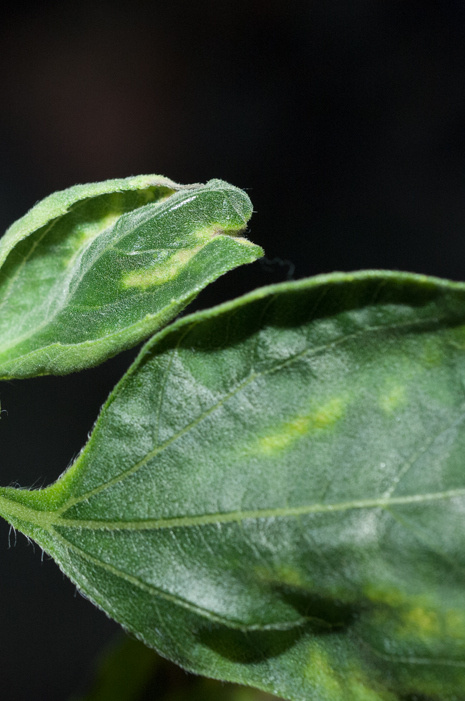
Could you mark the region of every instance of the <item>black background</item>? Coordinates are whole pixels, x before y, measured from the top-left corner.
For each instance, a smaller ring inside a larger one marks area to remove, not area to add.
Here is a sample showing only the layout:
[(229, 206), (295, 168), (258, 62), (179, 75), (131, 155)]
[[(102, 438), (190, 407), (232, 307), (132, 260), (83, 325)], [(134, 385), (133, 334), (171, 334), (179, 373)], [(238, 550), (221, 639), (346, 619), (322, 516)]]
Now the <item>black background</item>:
[[(185, 183), (220, 177), (248, 190), (256, 209), (248, 237), (265, 248), (269, 260), (229, 274), (200, 296), (196, 307), (218, 302), (263, 284), (335, 270), (391, 268), (465, 279), (465, 3), (363, 0), (331, 1), (218, 0), (154, 2), (120, 6), (105, 1), (92, 4), (12, 3), (3, 11), (0, 27), (0, 223), (2, 231), (44, 195), (76, 183), (155, 172)], [(0, 686), (2, 699), (62, 701), (83, 680), (95, 653), (118, 628), (79, 596), (54, 565), (18, 535), (17, 545), (5, 526), (0, 529)], [(67, 377), (5, 382), (0, 387), (2, 407), (0, 483), (41, 486), (55, 479), (81, 448), (105, 397), (135, 354), (130, 351), (98, 368)]]

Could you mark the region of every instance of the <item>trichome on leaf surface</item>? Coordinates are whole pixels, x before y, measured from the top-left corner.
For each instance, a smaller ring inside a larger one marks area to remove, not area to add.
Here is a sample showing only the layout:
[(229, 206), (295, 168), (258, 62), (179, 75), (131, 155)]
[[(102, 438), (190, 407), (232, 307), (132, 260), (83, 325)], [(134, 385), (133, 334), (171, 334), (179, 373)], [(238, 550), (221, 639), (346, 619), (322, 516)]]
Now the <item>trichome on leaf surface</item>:
[(419, 698), (446, 701), (465, 699), (465, 621), (463, 521), (465, 506), (465, 285), (414, 274), (379, 271), (331, 274), (262, 288), (219, 306), (171, 321), (208, 284), (228, 270), (256, 259), (263, 252), (243, 237), (252, 209), (246, 193), (219, 180), (184, 187), (156, 175), (74, 187), (45, 199), (11, 227), (0, 242), (1, 378), (67, 373), (96, 364), (148, 337), (146, 344), (103, 406), (89, 441), (71, 467), (53, 485), (33, 491), (5, 487), (0, 490), (0, 513), (11, 525), (38, 543), (88, 598), (138, 638), (189, 671), (258, 688), (294, 701), (396, 701)]

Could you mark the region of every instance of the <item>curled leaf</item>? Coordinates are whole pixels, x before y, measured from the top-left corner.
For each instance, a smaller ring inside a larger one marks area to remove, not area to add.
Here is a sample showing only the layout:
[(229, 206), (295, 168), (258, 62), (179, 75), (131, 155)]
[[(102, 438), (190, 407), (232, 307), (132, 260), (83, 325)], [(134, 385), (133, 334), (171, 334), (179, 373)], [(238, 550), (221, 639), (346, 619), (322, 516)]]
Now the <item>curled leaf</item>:
[(76, 186), (46, 198), (9, 229), (0, 241), (0, 378), (67, 373), (97, 364), (122, 350), (133, 346), (167, 324), (209, 283), (236, 266), (254, 261), (263, 251), (241, 236), (252, 213), (251, 201), (244, 192), (220, 180), (213, 180), (205, 185), (182, 186), (160, 176), (140, 176), (133, 178)]

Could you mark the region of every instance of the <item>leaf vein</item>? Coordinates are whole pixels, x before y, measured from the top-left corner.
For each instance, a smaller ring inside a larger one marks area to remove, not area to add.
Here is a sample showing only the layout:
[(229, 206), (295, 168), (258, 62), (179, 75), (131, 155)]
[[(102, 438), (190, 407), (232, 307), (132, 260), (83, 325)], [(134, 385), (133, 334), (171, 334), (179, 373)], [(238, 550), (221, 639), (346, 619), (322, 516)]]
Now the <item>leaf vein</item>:
[[(161, 445), (157, 445), (135, 464), (126, 470), (83, 494), (66, 501), (60, 509), (60, 513), (114, 485), (126, 478), (134, 474), (151, 460), (171, 445), (177, 440), (222, 406), (250, 383), (261, 377), (278, 371), (305, 357), (311, 358), (332, 348), (343, 344), (365, 333), (376, 333), (380, 331), (388, 331), (400, 328), (409, 328), (423, 325), (440, 320), (436, 317), (412, 321), (411, 319), (397, 324), (383, 325), (368, 327), (321, 345), (315, 348), (306, 348), (298, 353), (265, 369), (253, 372), (244, 380), (237, 385), (214, 404), (203, 411), (194, 419), (174, 434)], [(187, 329), (190, 330), (193, 322)]]
[(75, 552), (87, 562), (97, 566), (109, 573), (144, 591), (152, 596), (161, 598), (172, 604), (180, 606), (214, 623), (220, 623), (228, 627), (243, 631), (289, 630), (302, 625), (308, 620), (305, 616), (291, 621), (286, 621), (269, 624), (245, 624), (215, 613), (203, 607), (193, 603), (176, 594), (163, 590), (119, 569), (113, 565), (98, 558), (77, 546), (55, 530), (50, 527), (50, 534), (66, 548)]
[(154, 518), (128, 521), (119, 520), (77, 519), (67, 518), (57, 511), (57, 515), (53, 520), (54, 524), (75, 528), (114, 530), (151, 530), (168, 529), (182, 527), (194, 527), (225, 523), (238, 523), (245, 520), (267, 519), (297, 517), (307, 515), (355, 510), (385, 508), (387, 507), (430, 503), (438, 501), (465, 497), (465, 487), (441, 492), (427, 493), (395, 497), (384, 497), (327, 504), (314, 504), (291, 507), (281, 507), (243, 511), (237, 511), (153, 519)]

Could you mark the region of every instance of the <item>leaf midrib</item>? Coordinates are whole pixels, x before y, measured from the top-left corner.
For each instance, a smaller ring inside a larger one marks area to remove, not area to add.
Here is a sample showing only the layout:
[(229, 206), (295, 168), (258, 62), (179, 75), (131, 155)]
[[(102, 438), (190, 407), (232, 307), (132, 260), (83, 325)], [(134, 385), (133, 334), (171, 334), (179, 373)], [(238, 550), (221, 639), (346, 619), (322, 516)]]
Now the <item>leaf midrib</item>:
[(94, 530), (155, 530), (196, 527), (224, 523), (238, 523), (245, 520), (251, 520), (298, 517), (303, 515), (320, 514), (354, 510), (373, 509), (416, 504), (424, 504), (451, 499), (465, 497), (465, 488), (392, 497), (385, 497), (337, 502), (326, 504), (319, 503), (261, 509), (212, 513), (166, 518), (124, 521), (89, 519), (69, 519), (52, 510), (48, 511), (35, 509), (0, 495), (0, 511), (7, 519), (10, 517), (17, 518), (49, 531), (56, 526)]
[(292, 507), (278, 507), (274, 508), (201, 514), (192, 516), (184, 516), (156, 519), (146, 519), (126, 521), (108, 521), (96, 519), (68, 519), (62, 516), (53, 521), (54, 525), (95, 530), (156, 530), (202, 526), (213, 524), (228, 523), (238, 523), (245, 520), (284, 518), (296, 517), (306, 515), (365, 509), (382, 508), (400, 505), (420, 504), (456, 498), (465, 497), (465, 488), (444, 491), (394, 497), (383, 497), (325, 504), (316, 503)]
[[(435, 317), (404, 321), (398, 324), (391, 324), (368, 327), (334, 340), (316, 348), (307, 348), (297, 354), (261, 371), (252, 373), (211, 407), (162, 444), (157, 446), (135, 465), (104, 483), (85, 493), (68, 499), (59, 507), (53, 510), (34, 509), (0, 494), (0, 513), (7, 521), (11, 517), (20, 519), (35, 526), (46, 529), (50, 526), (60, 524), (78, 528), (113, 529), (153, 529), (196, 526), (222, 522), (232, 522), (255, 518), (275, 518), (362, 508), (381, 508), (392, 505), (435, 501), (444, 499), (465, 496), (465, 488), (403, 497), (392, 497), (388, 495), (366, 500), (356, 500), (332, 504), (314, 504), (291, 507), (250, 511), (237, 511), (220, 514), (203, 514), (186, 517), (176, 517), (164, 519), (150, 519), (124, 522), (92, 520), (68, 519), (61, 516), (73, 506), (80, 503), (101, 492), (135, 473), (150, 460), (191, 429), (249, 383), (263, 375), (272, 373), (307, 355), (311, 357), (332, 347), (337, 346), (365, 333), (420, 326), (434, 322), (440, 323), (443, 319)], [(197, 323), (193, 318), (178, 343), (191, 330), (192, 324)], [(76, 462), (74, 468), (79, 467)]]

